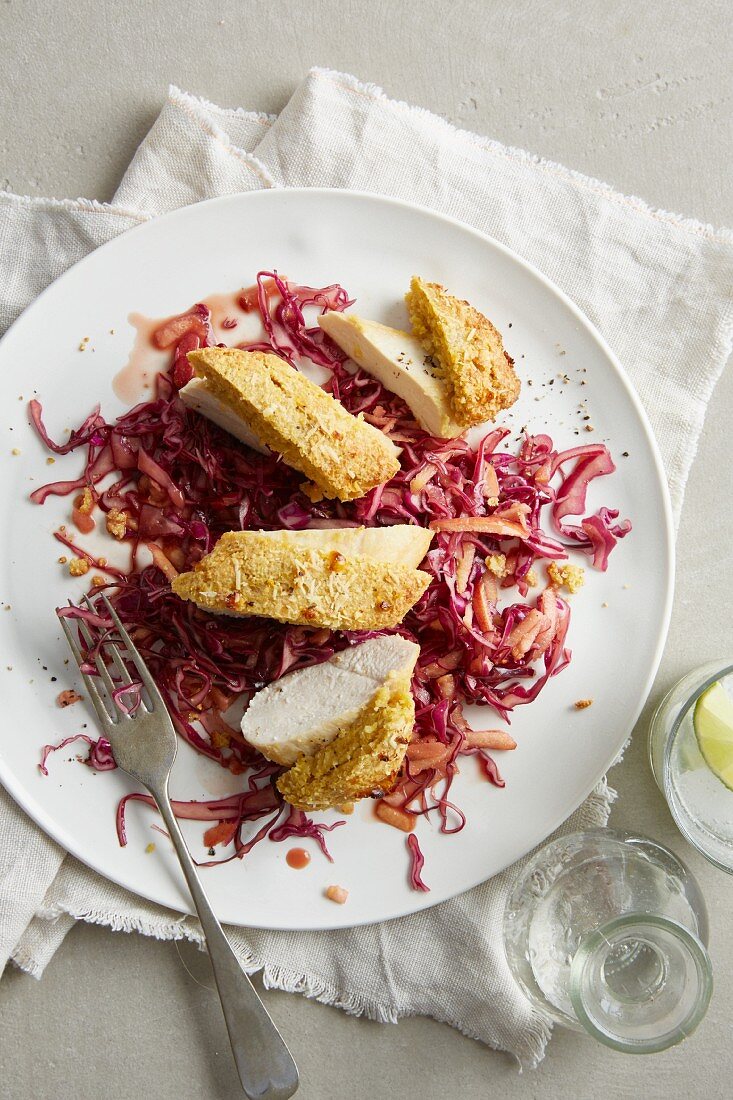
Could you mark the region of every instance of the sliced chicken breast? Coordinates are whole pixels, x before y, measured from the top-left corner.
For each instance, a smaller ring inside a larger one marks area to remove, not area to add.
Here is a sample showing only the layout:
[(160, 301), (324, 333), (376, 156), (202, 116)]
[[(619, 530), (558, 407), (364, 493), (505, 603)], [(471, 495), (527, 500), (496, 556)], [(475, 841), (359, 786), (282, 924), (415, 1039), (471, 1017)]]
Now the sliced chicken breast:
[(281, 455), (285, 463), (300, 471), (316, 485), (320, 495), (345, 501), (362, 497), (372, 488), (392, 478), (399, 469), (398, 449), (383, 432), (350, 413), (333, 397), (277, 355), (231, 348), (210, 347), (190, 352), (188, 358), (197, 375), (205, 379), (208, 391), (235, 416), (269, 449)]
[(205, 380), (201, 378), (193, 378), (188, 384), (179, 390), (179, 397), (187, 407), (205, 417), (254, 450), (263, 454), (269, 453), (268, 449), (244, 420), (210, 390)]
[(406, 301), (414, 334), (420, 341), (425, 352), (437, 361), (455, 419), (466, 428), (494, 419), (501, 410), (508, 408), (516, 401), (520, 390), (520, 382), (514, 370), (513, 361), (504, 348), (501, 335), (490, 321), (469, 303), (451, 296), (440, 284), (425, 282), (415, 275), (412, 280)]
[(331, 338), (353, 361), (378, 380), (389, 390), (402, 398), (411, 410), (420, 425), (432, 436), (444, 438), (456, 437), (465, 430), (454, 418), (447, 391), (435, 363), (414, 335), (351, 314), (332, 311), (318, 317), (318, 323)]
[(376, 561), (406, 565), (415, 568), (419, 566), (430, 546), (434, 534), (431, 530), (412, 525), (399, 524), (390, 527), (322, 528), (286, 532), (282, 531), (260, 532), (263, 537), (277, 540), (284, 536), (294, 548), (315, 549), (336, 552), (346, 556), (364, 556)]
[[(395, 547), (394, 527), (370, 530), (369, 545), (374, 546), (382, 533), (382, 557), (342, 552), (347, 532), (339, 530), (329, 542), (326, 532), (267, 532), (249, 531), (225, 533), (212, 551), (189, 572), (181, 574), (172, 580), (172, 589), (178, 596), (212, 612), (235, 615), (267, 617), (289, 623), (343, 630), (385, 629), (398, 625), (430, 583), (430, 575), (393, 558), (385, 551), (388, 544)], [(411, 552), (413, 561), (426, 544), (423, 529), (416, 528), (421, 537)]]
[(242, 720), (241, 727), (244, 737), (267, 758), (291, 766), (302, 755), (311, 756), (334, 740), (340, 731), (353, 723), (392, 673), (410, 678), (419, 654), (419, 646), (398, 635), (376, 637), (343, 651), (325, 662), (289, 673), (264, 688), (254, 696)]
[(415, 712), (409, 676), (393, 671), (351, 723), (342, 727), (334, 739), (311, 756), (301, 755), (293, 766), (277, 779), (276, 784), (282, 795), (292, 806), (307, 811), (323, 810), (379, 793), (384, 795), (393, 788), (398, 778), (413, 731)]

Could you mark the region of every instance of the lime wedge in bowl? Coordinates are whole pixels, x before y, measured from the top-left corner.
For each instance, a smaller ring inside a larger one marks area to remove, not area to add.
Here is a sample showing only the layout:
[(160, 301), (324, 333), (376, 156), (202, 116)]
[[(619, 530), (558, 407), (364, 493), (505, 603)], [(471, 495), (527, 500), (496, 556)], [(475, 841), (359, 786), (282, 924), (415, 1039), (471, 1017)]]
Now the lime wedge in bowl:
[(700, 751), (707, 765), (726, 787), (733, 790), (733, 701), (720, 682), (716, 682), (700, 696), (695, 706), (693, 721), (695, 733)]

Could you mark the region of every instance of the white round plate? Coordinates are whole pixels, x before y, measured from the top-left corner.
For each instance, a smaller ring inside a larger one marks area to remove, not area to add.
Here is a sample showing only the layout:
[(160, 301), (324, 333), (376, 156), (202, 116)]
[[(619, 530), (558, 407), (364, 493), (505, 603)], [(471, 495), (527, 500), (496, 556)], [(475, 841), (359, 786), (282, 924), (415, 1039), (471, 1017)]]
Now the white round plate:
[[(135, 786), (122, 771), (98, 774), (75, 762), (76, 748), (52, 755), (46, 779), (38, 772), (40, 745), (96, 726), (86, 702), (63, 710), (54, 703), (59, 690), (78, 684), (53, 608), (81, 594), (86, 585), (56, 563), (62, 549), (51, 532), (69, 517), (69, 498), (51, 498), (43, 508), (29, 503), (28, 492), (45, 481), (79, 476), (80, 455), (46, 465), (46, 452), (27, 423), (27, 401), (37, 393), (51, 434), (58, 439), (99, 401), (108, 420), (123, 409), (110, 388), (132, 345), (131, 311), (157, 317), (181, 312), (206, 295), (250, 285), (258, 269), (274, 269), (310, 286), (340, 281), (355, 298), (360, 315), (404, 326), (403, 296), (413, 272), (440, 283), (487, 314), (502, 333), (524, 383), (520, 400), (505, 421), (513, 430), (548, 431), (559, 448), (600, 440), (608, 441), (618, 472), (591, 485), (589, 511), (608, 504), (633, 520), (633, 531), (614, 551), (606, 574), (587, 569), (587, 585), (572, 598), (571, 666), (548, 683), (536, 703), (515, 709), (511, 727), (519, 748), (496, 756), (507, 786), (498, 790), (479, 777), (472, 760), (465, 761), (452, 793), (467, 815), (467, 825), (458, 835), (442, 836), (432, 820), (418, 825), (429, 894), (410, 889), (405, 835), (375, 820), (368, 800), (328, 840), (335, 862), (330, 865), (315, 849), (308, 869), (294, 872), (285, 862), (288, 843), (261, 842), (246, 859), (202, 872), (215, 910), (223, 922), (269, 928), (317, 929), (372, 922), (424, 909), (490, 877), (538, 844), (582, 802), (621, 749), (640, 711), (660, 659), (670, 611), (673, 573), (672, 530), (666, 483), (650, 427), (624, 372), (599, 334), (560, 291), (508, 249), (457, 222), (399, 201), (339, 191), (272, 191), (223, 198), (186, 208), (127, 232), (85, 258), (45, 291), (0, 342), (0, 428), (2, 443), (0, 582), (0, 629), (3, 720), (0, 729), (0, 779), (15, 798), (56, 842), (108, 878), (159, 904), (188, 913), (191, 904), (169, 842), (151, 829), (156, 814), (138, 803), (128, 806), (128, 847), (119, 847), (113, 822), (117, 800)], [(240, 783), (181, 744), (172, 784), (174, 798), (212, 797)], [(349, 889), (348, 903), (339, 907), (323, 897), (329, 883)], [(204, 858), (200, 825), (185, 826), (195, 854)], [(498, 724), (486, 709), (476, 716), (482, 726)], [(577, 405), (587, 399), (590, 421), (583, 421)], [(594, 700), (587, 710), (573, 708), (579, 697)]]

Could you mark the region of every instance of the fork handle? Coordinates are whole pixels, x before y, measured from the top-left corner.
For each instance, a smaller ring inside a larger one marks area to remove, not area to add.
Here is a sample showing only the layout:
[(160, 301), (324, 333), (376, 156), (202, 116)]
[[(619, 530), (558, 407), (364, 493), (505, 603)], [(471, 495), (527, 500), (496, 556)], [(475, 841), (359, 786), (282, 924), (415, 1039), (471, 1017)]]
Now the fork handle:
[(165, 790), (152, 792), (175, 848), (202, 926), (214, 975), (241, 1084), (248, 1100), (288, 1100), (297, 1090), (299, 1081), (297, 1067), (285, 1043), (246, 973), (242, 968), (207, 898), (194, 863), (173, 812), (166, 784)]

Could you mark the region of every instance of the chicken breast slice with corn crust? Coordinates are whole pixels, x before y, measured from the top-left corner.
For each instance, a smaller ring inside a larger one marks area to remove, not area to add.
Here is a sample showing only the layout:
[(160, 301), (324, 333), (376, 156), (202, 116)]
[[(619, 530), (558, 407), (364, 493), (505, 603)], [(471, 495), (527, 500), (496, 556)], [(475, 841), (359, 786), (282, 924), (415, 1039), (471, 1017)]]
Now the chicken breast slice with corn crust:
[(322, 810), (366, 797), (376, 791), (385, 793), (392, 789), (396, 781), (412, 736), (415, 714), (409, 674), (392, 671), (353, 721), (343, 726), (331, 742), (311, 756), (301, 756), (293, 766), (276, 781), (277, 789), (292, 806), (307, 811)]
[(228, 407), (264, 445), (281, 456), (287, 464), (300, 471), (315, 484), (324, 496), (345, 501), (362, 497), (372, 488), (392, 478), (399, 469), (398, 450), (385, 434), (359, 417), (352, 416), (337, 400), (277, 355), (233, 348), (210, 347), (189, 352), (189, 361), (217, 402)]
[(180, 598), (190, 600), (206, 610), (231, 615), (269, 617), (286, 623), (345, 630), (383, 629), (397, 626), (427, 588), (431, 576), (409, 565), (359, 554), (347, 555), (325, 543), (314, 547), (297, 541), (298, 532), (245, 532), (225, 532), (210, 554), (197, 563), (193, 571), (181, 574), (172, 581), (172, 589)]
[(283, 765), (292, 765), (302, 756), (313, 756), (356, 720), (391, 674), (397, 673), (410, 679), (419, 653), (419, 646), (398, 634), (373, 638), (344, 650), (322, 663), (288, 673), (265, 687), (254, 695), (241, 721), (241, 730), (246, 740), (267, 758)]
[(501, 335), (487, 318), (467, 302), (449, 295), (444, 287), (436, 283), (427, 283), (415, 275), (405, 298), (414, 334), (420, 340), (425, 351), (437, 361), (455, 419), (466, 428), (494, 419), (501, 410), (508, 408), (516, 401), (520, 390), (520, 382), (514, 370), (513, 362), (504, 349)]
[(223, 401), (216, 397), (203, 378), (195, 377), (178, 391), (178, 396), (187, 407), (205, 417), (254, 450), (263, 454), (270, 454), (269, 450), (247, 424), (245, 420), (235, 412)]
[(429, 549), (434, 533), (429, 529), (407, 524), (397, 524), (387, 527), (322, 528), (293, 531), (278, 531), (258, 532), (265, 537), (278, 540), (283, 536), (293, 548), (318, 549), (340, 553), (346, 556), (363, 556), (379, 561), (418, 567)]
[(434, 437), (447, 438), (457, 437), (466, 429), (454, 419), (446, 387), (431, 356), (427, 355), (419, 340), (413, 335), (352, 314), (330, 311), (318, 317), (318, 322), (331, 338), (352, 360), (377, 379), (389, 390), (403, 399), (423, 429)]

